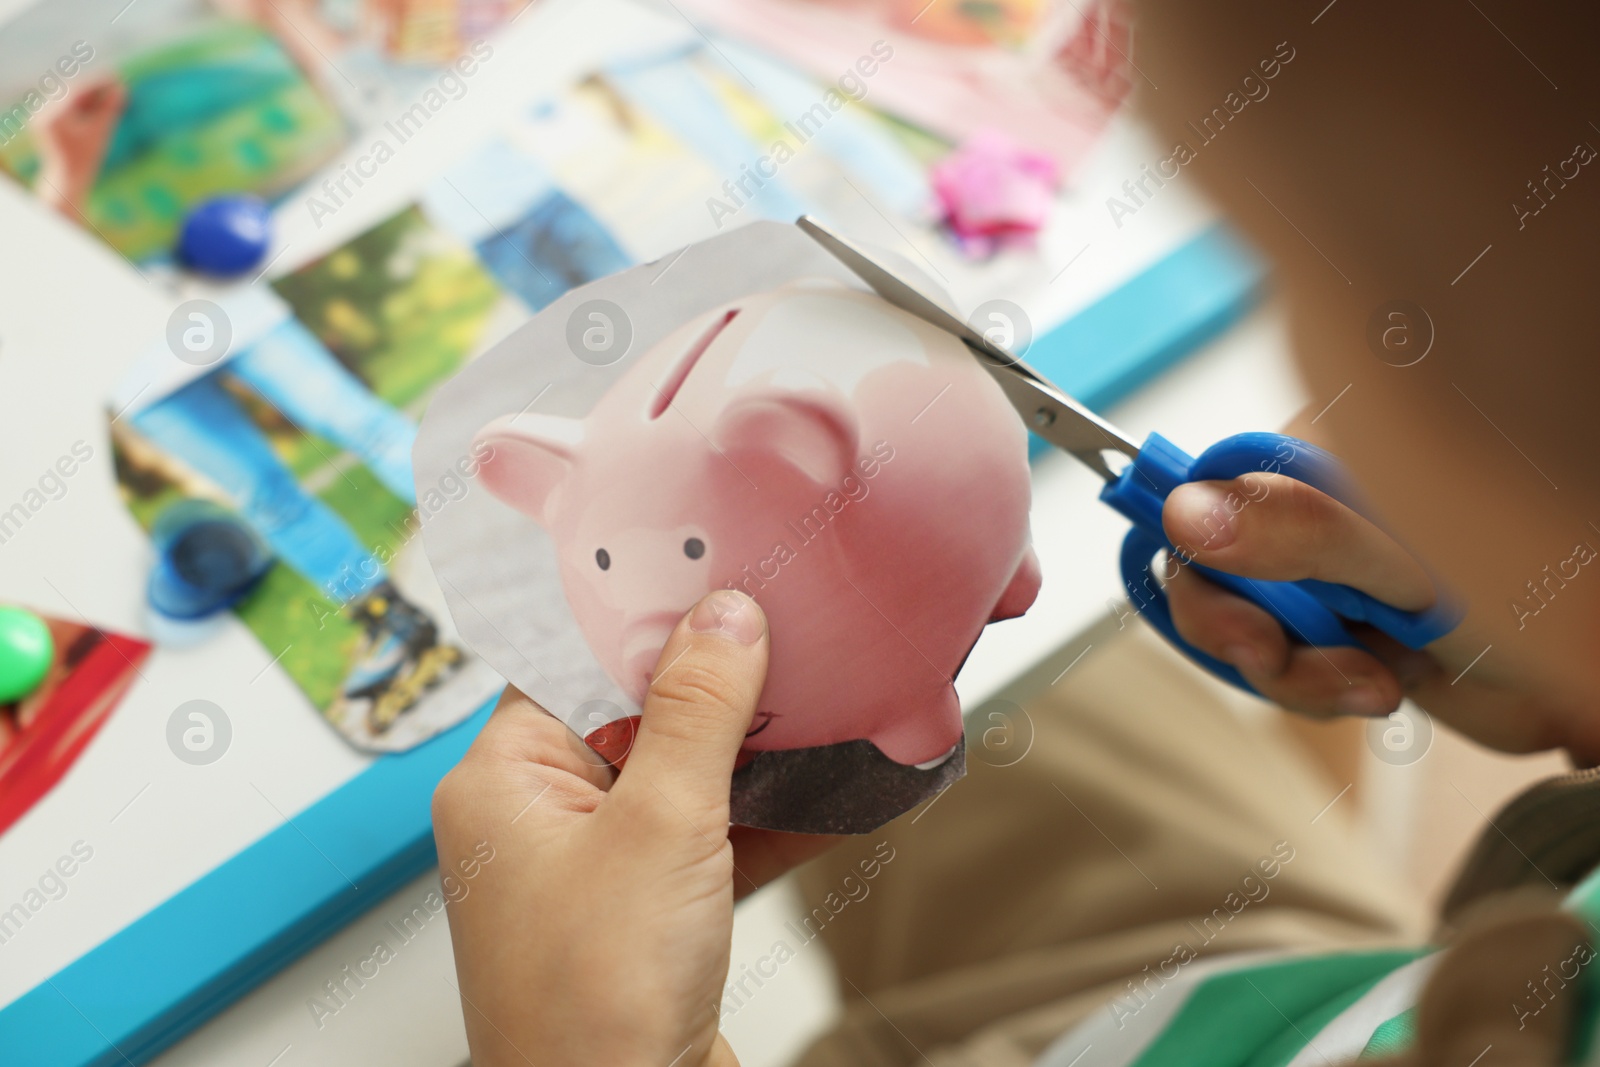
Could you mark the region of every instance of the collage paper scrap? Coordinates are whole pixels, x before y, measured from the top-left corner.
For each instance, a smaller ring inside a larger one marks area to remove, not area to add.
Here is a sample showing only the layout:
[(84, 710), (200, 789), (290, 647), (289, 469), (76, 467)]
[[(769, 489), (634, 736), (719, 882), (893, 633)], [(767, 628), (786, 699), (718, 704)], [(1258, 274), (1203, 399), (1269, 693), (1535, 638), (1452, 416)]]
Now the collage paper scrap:
[[(166, 260), (186, 211), (210, 197), (251, 192), (273, 203), (287, 196), (338, 154), (356, 133), (375, 125), (401, 101), (413, 98), (472, 42), (522, 10), (518, 0), (453, 0), (407, 5), (306, 0), (150, 0), (133, 6), (117, 0), (69, 0), (33, 5), (6, 24), (0, 36), (0, 170), (135, 263)], [(115, 32), (87, 39), (82, 27), (108, 26)]]

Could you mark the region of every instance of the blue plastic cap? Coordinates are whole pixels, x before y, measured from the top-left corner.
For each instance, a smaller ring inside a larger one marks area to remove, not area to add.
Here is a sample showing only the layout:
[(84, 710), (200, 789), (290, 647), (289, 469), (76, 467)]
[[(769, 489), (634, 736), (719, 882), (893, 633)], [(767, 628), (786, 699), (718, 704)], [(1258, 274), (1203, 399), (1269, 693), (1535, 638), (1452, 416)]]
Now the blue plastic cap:
[(231, 607), (255, 586), (273, 562), (270, 551), (244, 522), (224, 508), (205, 501), (189, 500), (168, 507), (158, 518), (151, 532), (159, 556), (148, 581), (147, 594), (151, 608), (170, 619), (187, 620), (201, 619)]
[(225, 277), (241, 274), (259, 266), (266, 254), (271, 242), (271, 215), (267, 204), (257, 196), (231, 195), (213, 198), (202, 202), (190, 211), (181, 227), (176, 251), (178, 259), (187, 267), (206, 274)]

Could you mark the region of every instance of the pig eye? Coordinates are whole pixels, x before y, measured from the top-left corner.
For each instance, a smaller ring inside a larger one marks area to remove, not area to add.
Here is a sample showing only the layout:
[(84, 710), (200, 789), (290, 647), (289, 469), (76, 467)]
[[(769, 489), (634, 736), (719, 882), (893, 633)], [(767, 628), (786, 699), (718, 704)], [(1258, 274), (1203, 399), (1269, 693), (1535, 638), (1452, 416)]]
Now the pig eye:
[(696, 560), (702, 557), (705, 552), (705, 546), (702, 540), (698, 538), (690, 538), (685, 541), (683, 548), (685, 555), (692, 560)]
[(603, 548), (599, 548), (596, 552), (595, 557), (597, 564), (602, 571), (608, 570), (611, 564), (611, 558), (607, 550)]

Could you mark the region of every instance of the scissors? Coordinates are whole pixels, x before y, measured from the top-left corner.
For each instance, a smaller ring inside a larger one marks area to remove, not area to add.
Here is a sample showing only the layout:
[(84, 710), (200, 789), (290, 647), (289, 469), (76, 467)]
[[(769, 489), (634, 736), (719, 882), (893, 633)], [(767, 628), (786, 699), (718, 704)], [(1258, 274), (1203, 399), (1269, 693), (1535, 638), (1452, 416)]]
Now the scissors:
[[(1167, 538), (1161, 519), (1165, 497), (1178, 486), (1191, 481), (1228, 480), (1255, 473), (1283, 474), (1314, 487), (1365, 516), (1368, 506), (1335, 456), (1309, 443), (1279, 433), (1245, 432), (1224, 439), (1194, 458), (1155, 432), (1141, 444), (1076, 401), (1002, 347), (814, 219), (803, 215), (796, 225), (889, 303), (959, 338), (986, 367), (1029, 428), (1052, 445), (1078, 458), (1106, 481), (1099, 498), (1133, 523), (1120, 551), (1121, 577), (1134, 608), (1180, 651), (1208, 672), (1249, 693), (1257, 693), (1234, 666), (1207, 654), (1180, 637), (1163, 589), (1152, 569), (1153, 559), (1162, 551), (1272, 615), (1296, 643), (1320, 647), (1365, 647), (1346, 628), (1351, 622), (1371, 626), (1411, 649), (1419, 649), (1453, 630), (1461, 618), (1460, 608), (1443, 597), (1428, 611), (1405, 612), (1349, 586), (1309, 579), (1291, 582), (1250, 579), (1209, 568), (1195, 562)], [(1125, 456), (1130, 462), (1113, 471), (1106, 454)]]

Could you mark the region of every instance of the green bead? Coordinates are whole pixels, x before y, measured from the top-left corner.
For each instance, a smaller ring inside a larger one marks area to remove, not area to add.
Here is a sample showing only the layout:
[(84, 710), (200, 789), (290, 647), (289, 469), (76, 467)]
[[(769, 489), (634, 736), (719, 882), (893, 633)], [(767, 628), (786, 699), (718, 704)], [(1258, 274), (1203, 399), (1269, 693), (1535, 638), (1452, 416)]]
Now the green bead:
[(26, 697), (38, 686), (48, 672), (55, 655), (54, 644), (48, 627), (40, 617), (24, 609), (13, 607), (0, 607), (0, 703), (9, 703)]

